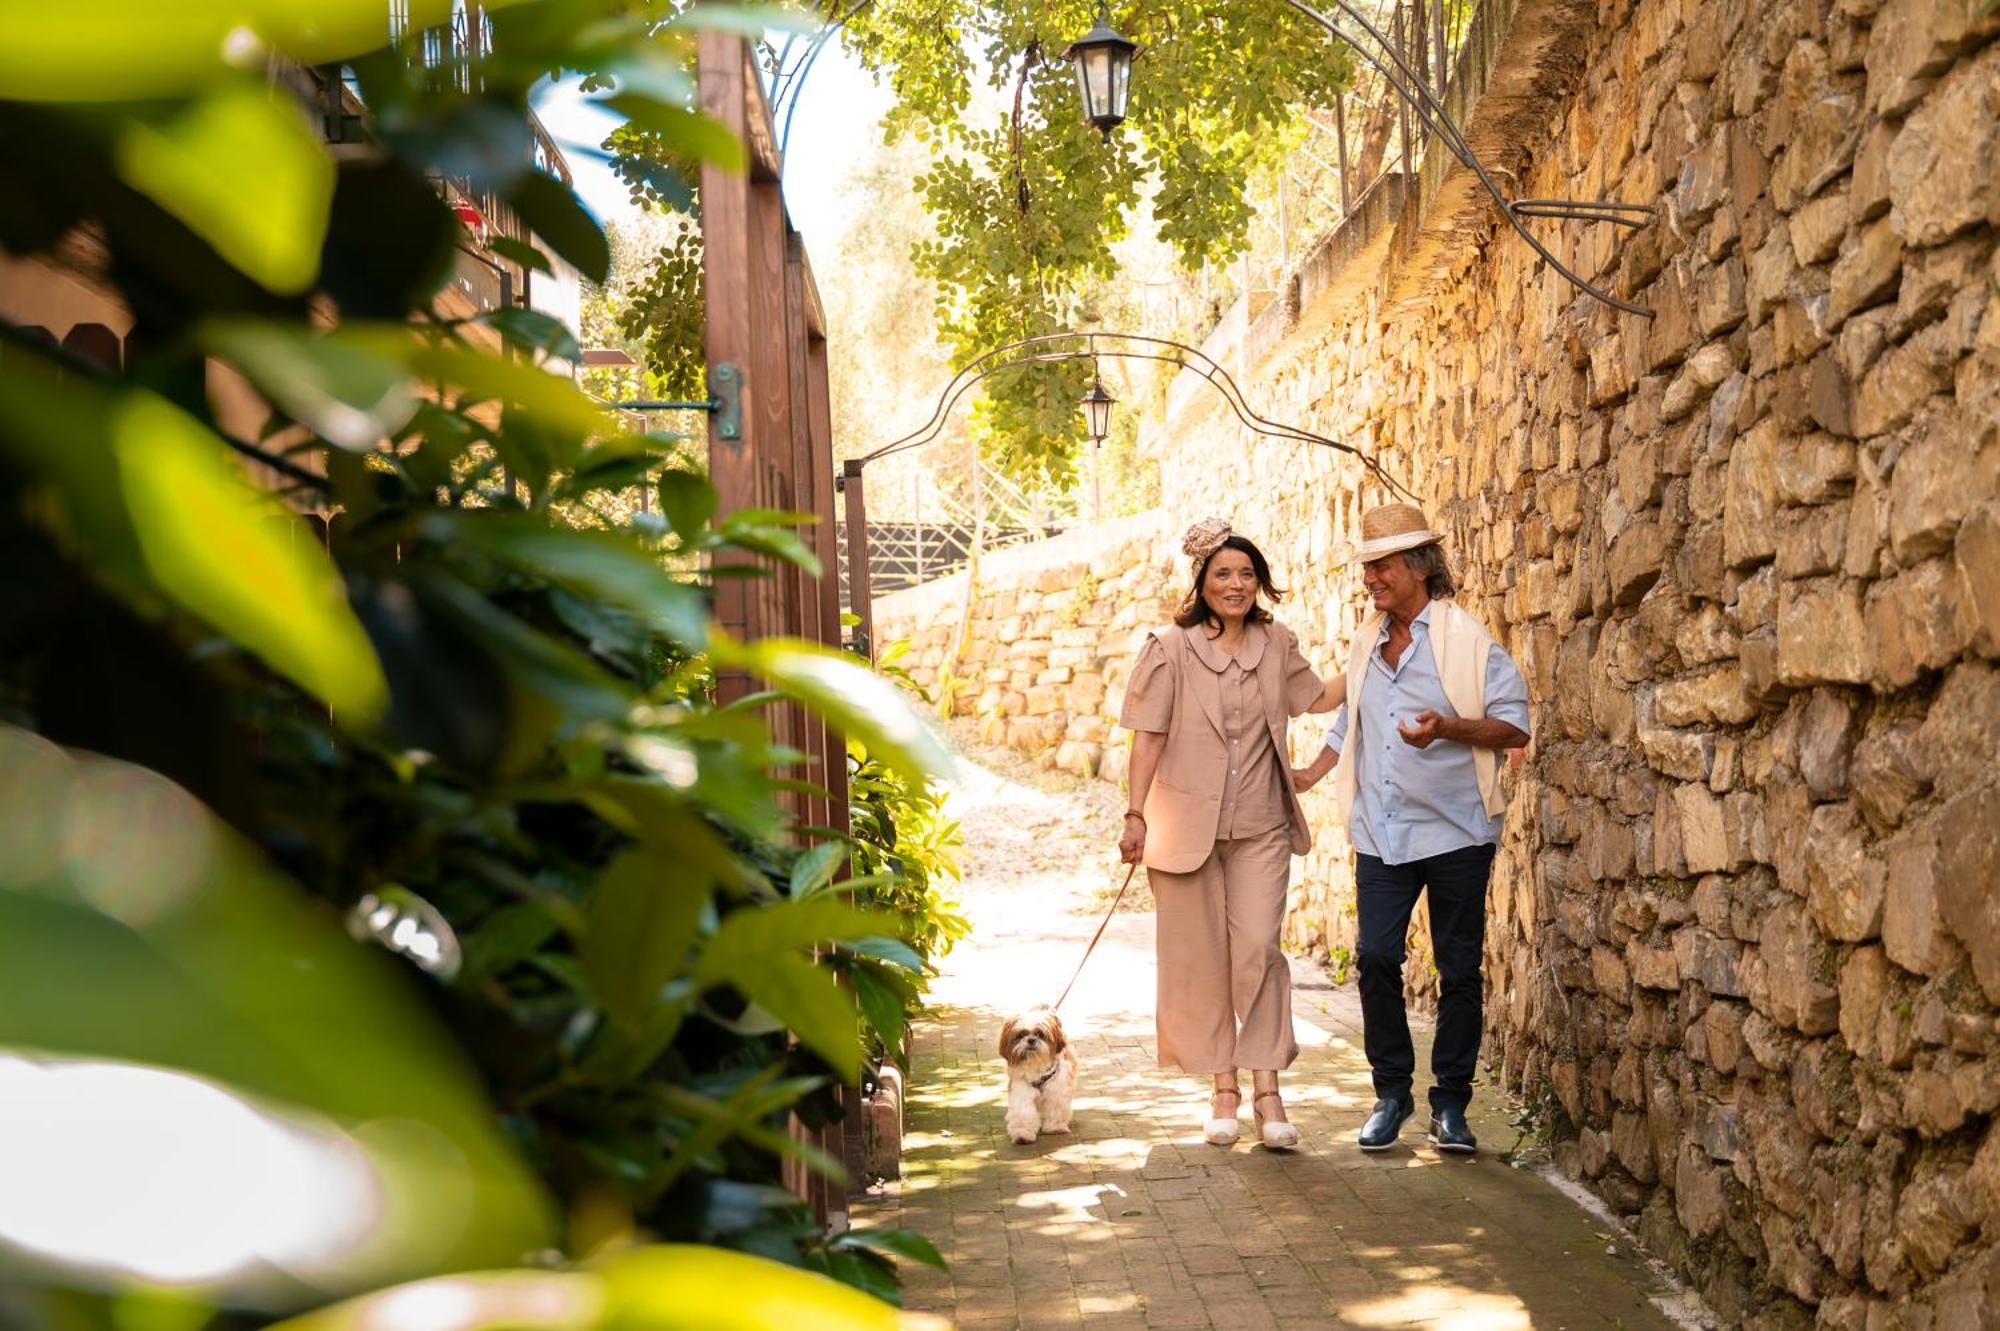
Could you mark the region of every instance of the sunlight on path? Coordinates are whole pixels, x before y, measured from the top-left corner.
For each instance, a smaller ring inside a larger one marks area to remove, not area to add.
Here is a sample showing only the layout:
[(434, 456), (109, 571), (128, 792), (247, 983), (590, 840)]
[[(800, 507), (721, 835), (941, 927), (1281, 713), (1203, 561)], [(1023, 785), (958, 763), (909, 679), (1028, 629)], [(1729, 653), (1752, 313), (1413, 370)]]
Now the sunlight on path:
[(1671, 1328), (1648, 1299), (1659, 1287), (1622, 1241), (1610, 1245), (1595, 1221), (1539, 1179), (1498, 1159), (1515, 1137), (1492, 1090), (1483, 1087), (1473, 1122), (1489, 1150), (1473, 1160), (1442, 1159), (1406, 1127), (1403, 1148), (1371, 1157), (1352, 1146), (1371, 1099), (1352, 989), (1336, 990), (1305, 966), (1295, 1004), (1302, 1054), (1287, 1080), (1287, 1100), (1304, 1140), (1292, 1154), (1207, 1146), (1199, 1137), (1206, 1101), (1200, 1081), (1154, 1068), (1152, 1017), (1155, 989), (1151, 914), (1120, 912), (1062, 1013), (1084, 1062), (1073, 1135), (1015, 1147), (1001, 1132), (1004, 1073), (991, 1045), (1007, 1012), (1056, 998), (1122, 874), (1114, 850), (1120, 794), (1107, 783), (1074, 781), (1036, 771), (1013, 756), (968, 748), (961, 733), (961, 775), (951, 797), (966, 838), (964, 902), (974, 930), (950, 957), (912, 1042), (903, 1179), (855, 1206), (857, 1225), (910, 1225), (936, 1240), (953, 1265), (949, 1275), (906, 1266), (908, 1306), (966, 1327), (1236, 1327)]

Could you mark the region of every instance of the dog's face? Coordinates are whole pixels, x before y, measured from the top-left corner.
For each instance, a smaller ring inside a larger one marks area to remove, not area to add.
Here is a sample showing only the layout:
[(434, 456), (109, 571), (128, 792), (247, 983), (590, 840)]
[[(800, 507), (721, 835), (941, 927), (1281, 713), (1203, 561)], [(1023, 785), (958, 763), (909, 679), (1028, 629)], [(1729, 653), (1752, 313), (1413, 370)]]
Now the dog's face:
[(1010, 1018), (1002, 1027), (998, 1042), (999, 1055), (1010, 1064), (1030, 1063), (1046, 1059), (1060, 1053), (1067, 1046), (1062, 1025), (1055, 1013), (1045, 1008), (1037, 1008)]

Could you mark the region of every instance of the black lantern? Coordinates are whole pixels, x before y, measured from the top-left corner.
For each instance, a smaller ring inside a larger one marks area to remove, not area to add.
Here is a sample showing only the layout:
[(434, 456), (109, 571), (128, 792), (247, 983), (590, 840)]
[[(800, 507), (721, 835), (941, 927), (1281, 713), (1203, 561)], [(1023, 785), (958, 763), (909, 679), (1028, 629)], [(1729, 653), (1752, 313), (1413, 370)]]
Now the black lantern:
[(1087, 431), (1094, 445), (1101, 444), (1108, 434), (1112, 407), (1116, 400), (1104, 388), (1100, 380), (1094, 376), (1092, 388), (1082, 397), (1081, 404), (1085, 411)]
[(1072, 43), (1065, 54), (1074, 64), (1078, 88), (1086, 119), (1108, 140), (1110, 132), (1126, 118), (1131, 66), (1137, 45), (1111, 27), (1106, 0), (1100, 0), (1096, 26), (1082, 38)]

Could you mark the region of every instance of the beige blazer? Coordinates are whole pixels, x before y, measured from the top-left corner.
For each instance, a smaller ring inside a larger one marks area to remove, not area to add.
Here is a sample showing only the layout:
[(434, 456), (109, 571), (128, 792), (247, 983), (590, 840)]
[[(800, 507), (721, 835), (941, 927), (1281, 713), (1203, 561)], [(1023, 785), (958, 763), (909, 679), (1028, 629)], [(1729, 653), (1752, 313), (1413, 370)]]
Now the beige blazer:
[[(1165, 745), (1142, 811), (1146, 822), (1145, 865), (1164, 872), (1185, 873), (1198, 869), (1214, 850), (1228, 763), (1227, 741), (1222, 722), (1220, 679), (1196, 658), (1186, 630), (1170, 626), (1153, 634), (1165, 649), (1174, 674), (1173, 710)], [(1296, 656), (1296, 635), (1276, 621), (1264, 626), (1270, 637), (1255, 672), (1281, 773), (1288, 770), (1287, 728), (1288, 714), (1284, 686), (1287, 663)], [(1306, 819), (1289, 779), (1282, 782), (1288, 814), (1292, 853), (1303, 855), (1311, 848), (1311, 838)]]

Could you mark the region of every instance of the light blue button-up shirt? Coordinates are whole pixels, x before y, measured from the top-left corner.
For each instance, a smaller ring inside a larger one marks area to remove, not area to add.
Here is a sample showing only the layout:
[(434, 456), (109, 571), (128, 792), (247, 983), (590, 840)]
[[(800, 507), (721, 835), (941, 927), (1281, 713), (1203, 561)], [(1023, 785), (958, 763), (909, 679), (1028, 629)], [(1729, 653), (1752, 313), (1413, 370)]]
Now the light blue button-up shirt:
[[(1459, 715), (1447, 699), (1428, 638), (1429, 604), (1411, 622), (1412, 641), (1392, 668), (1383, 656), (1389, 630), (1387, 621), (1369, 659), (1369, 682), (1360, 697), (1362, 741), (1370, 746), (1357, 780), (1349, 831), (1355, 850), (1400, 865), (1474, 845), (1497, 843), (1501, 824), (1487, 814), (1479, 789), (1471, 746), (1439, 738), (1422, 750), (1405, 742), (1396, 728), (1427, 709), (1447, 718)], [(1488, 652), (1484, 674), (1485, 717), (1506, 722), (1526, 733), (1530, 724), (1526, 683), (1512, 660), (1497, 645)], [(1347, 735), (1349, 706), (1340, 707), (1324, 739), (1338, 755)]]

